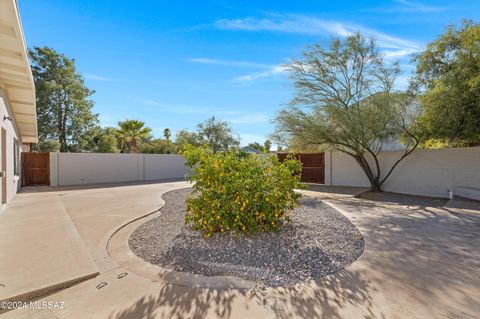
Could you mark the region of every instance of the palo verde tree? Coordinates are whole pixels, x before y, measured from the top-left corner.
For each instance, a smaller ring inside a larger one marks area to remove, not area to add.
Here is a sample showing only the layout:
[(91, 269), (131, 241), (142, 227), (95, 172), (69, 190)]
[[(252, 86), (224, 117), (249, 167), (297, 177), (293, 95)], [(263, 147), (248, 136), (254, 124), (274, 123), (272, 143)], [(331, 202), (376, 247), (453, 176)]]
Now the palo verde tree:
[(92, 113), (93, 102), (89, 97), (95, 92), (86, 87), (82, 76), (76, 71), (74, 59), (71, 59), (49, 47), (35, 47), (29, 51), (33, 76), (36, 89), (36, 100), (38, 119), (39, 138), (41, 142), (50, 142), (58, 141), (61, 151), (78, 151), (86, 132), (98, 123), (97, 115)]
[(480, 24), (469, 21), (463, 21), (462, 27), (449, 26), (445, 33), (427, 46), (424, 52), (416, 56), (417, 67), (416, 72), (416, 81), (424, 91), (420, 98), (423, 112), (419, 122), (425, 137), (427, 146), (437, 143), (441, 145), (460, 146), (471, 146), (480, 145)]
[[(413, 118), (410, 106), (415, 96), (410, 92), (396, 92), (394, 88), (395, 81), (400, 72), (398, 63), (387, 65), (376, 48), (374, 40), (365, 38), (358, 33), (343, 39), (332, 39), (329, 49), (324, 49), (318, 44), (305, 50), (300, 59), (295, 59), (286, 65), (295, 90), (294, 98), (288, 107), (280, 111), (276, 117), (276, 137), (281, 136), (288, 142), (288, 146), (294, 149), (333, 149), (352, 156), (364, 171), (370, 182), (372, 190), (379, 191), (396, 166), (418, 146), (419, 141), (411, 129)], [(400, 140), (404, 147), (403, 153), (392, 166), (383, 171), (379, 158), (379, 154), (387, 143), (391, 143)]]
[(120, 145), (120, 149), (122, 153), (138, 153), (138, 147), (141, 142), (147, 140), (151, 137), (151, 128), (145, 127), (145, 123), (143, 121), (131, 119), (126, 119), (126, 120), (118, 122), (119, 127), (116, 131), (116, 135)]

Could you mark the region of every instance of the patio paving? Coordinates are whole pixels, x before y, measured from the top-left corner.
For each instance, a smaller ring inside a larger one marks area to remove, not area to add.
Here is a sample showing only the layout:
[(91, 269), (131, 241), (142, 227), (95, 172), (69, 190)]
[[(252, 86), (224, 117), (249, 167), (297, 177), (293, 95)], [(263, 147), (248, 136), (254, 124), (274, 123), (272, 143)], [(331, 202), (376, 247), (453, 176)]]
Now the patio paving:
[(12, 299), (32, 298), (98, 275), (99, 271), (89, 254), (75, 227), (57, 195), (48, 193), (40, 194), (26, 194), (22, 193), (17, 195), (7, 209), (0, 216), (0, 301)]
[[(294, 287), (259, 290), (246, 290), (197, 288), (182, 284), (182, 278), (163, 280), (159, 269), (131, 256), (127, 244), (130, 222), (137, 224), (144, 221), (137, 219), (158, 209), (163, 203), (160, 197), (164, 192), (187, 186), (185, 182), (125, 186), (110, 188), (73, 189), (46, 193), (52, 202), (60, 201), (69, 215), (100, 273), (97, 277), (45, 297), (40, 301), (64, 301), (66, 308), (45, 310), (20, 309), (3, 314), (2, 318), (210, 318), (408, 318), (476, 318), (480, 310), (480, 211), (480, 205), (476, 202), (453, 201), (444, 207), (428, 207), (416, 203), (377, 201), (353, 198), (355, 192), (338, 194), (330, 189), (305, 192), (322, 198), (339, 210), (359, 228), (365, 239), (365, 251), (359, 259), (342, 271), (319, 280)], [(14, 200), (21, 204), (26, 197), (19, 196)], [(59, 258), (55, 253), (44, 258)]]

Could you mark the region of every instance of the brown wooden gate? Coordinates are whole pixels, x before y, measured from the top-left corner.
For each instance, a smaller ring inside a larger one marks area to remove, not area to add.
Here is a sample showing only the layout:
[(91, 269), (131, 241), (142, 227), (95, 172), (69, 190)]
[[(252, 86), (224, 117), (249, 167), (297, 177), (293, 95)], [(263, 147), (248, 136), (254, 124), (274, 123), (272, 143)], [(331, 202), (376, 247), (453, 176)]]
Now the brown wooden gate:
[(49, 153), (22, 152), (22, 186), (45, 185), (50, 185), (50, 166)]
[[(298, 153), (293, 155), (301, 162), (303, 166), (302, 171), (301, 181), (304, 182), (324, 184), (325, 182), (325, 157), (324, 153)], [(278, 157), (281, 162), (289, 155), (286, 153), (278, 153)]]

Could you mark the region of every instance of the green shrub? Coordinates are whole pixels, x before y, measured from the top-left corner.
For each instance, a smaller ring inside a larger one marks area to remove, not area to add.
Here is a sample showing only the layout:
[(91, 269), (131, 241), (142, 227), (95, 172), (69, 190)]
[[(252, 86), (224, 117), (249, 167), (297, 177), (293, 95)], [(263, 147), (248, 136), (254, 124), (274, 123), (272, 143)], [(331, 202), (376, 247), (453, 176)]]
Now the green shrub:
[(289, 221), (289, 213), (299, 202), (301, 195), (293, 191), (297, 188), (301, 188), (300, 180), (301, 165), (297, 160), (289, 158), (281, 164), (275, 156), (250, 154), (234, 150), (227, 152), (213, 153), (205, 148), (195, 148), (188, 145), (183, 153), (188, 165), (193, 169), (187, 180), (194, 182), (192, 194), (187, 198), (187, 214), (185, 220), (186, 224), (192, 223), (193, 229), (202, 231), (207, 238), (215, 232), (230, 232), (236, 234), (252, 234), (265, 231), (277, 231), (282, 224)]

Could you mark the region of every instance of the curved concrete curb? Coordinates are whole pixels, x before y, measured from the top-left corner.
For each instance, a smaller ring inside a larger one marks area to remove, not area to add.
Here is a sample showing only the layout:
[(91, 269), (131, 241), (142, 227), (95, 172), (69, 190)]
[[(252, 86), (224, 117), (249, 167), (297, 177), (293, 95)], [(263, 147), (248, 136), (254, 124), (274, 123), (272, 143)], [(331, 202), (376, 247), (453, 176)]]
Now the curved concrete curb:
[[(161, 214), (161, 208), (166, 204), (163, 199), (163, 195), (168, 192), (177, 190), (183, 188), (179, 188), (162, 193), (162, 206), (157, 210), (133, 219), (120, 226), (111, 236), (107, 243), (106, 249), (109, 256), (121, 267), (149, 280), (153, 282), (162, 282), (170, 284), (193, 288), (212, 289), (237, 289), (242, 290), (255, 288), (258, 283), (233, 276), (207, 276), (183, 272), (179, 272), (163, 268), (157, 265), (152, 264), (135, 255), (130, 248), (128, 241), (132, 233), (141, 225), (157, 217)], [(312, 280), (294, 285), (289, 288), (294, 287), (306, 286), (318, 282), (321, 278), (316, 280)], [(343, 215), (354, 225), (354, 223), (340, 210), (332, 204), (326, 201), (321, 200)], [(365, 249), (365, 244), (362, 252), (352, 264), (361, 257)], [(324, 276), (326, 277), (337, 274), (335, 272)], [(350, 266), (351, 264), (338, 271), (339, 272)], [(364, 235), (360, 232), (363, 239)]]
[[(133, 219), (123, 224), (111, 235), (106, 248), (108, 255), (121, 267), (154, 282), (162, 282), (186, 287), (210, 289), (250, 289), (255, 287), (256, 283), (252, 281), (248, 281), (237, 277), (229, 276), (207, 276), (175, 271), (163, 268), (148, 262), (135, 255), (131, 250), (128, 243), (130, 236), (139, 226), (161, 214), (161, 207), (157, 210)], [(166, 203), (163, 200), (162, 207)]]

